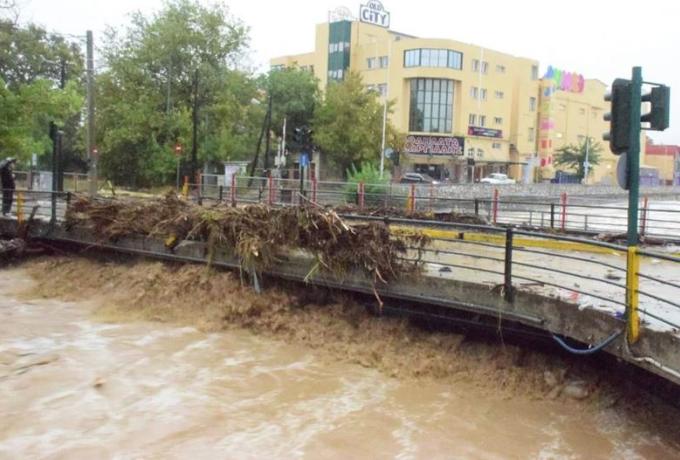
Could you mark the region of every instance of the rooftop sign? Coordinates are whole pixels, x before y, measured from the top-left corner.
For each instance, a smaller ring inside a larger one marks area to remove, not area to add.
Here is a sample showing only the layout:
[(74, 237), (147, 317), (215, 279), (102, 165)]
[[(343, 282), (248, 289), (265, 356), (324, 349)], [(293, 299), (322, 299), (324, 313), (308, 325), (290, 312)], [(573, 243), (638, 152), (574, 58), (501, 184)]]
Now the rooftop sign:
[(361, 22), (367, 23), (387, 28), (390, 26), (390, 13), (385, 10), (382, 4), (379, 0), (369, 0), (367, 4), (361, 6), (359, 15)]
[(351, 12), (348, 7), (340, 6), (329, 12), (329, 22), (351, 21), (355, 20), (354, 19)]
[(543, 78), (546, 80), (550, 80), (554, 83), (554, 87), (559, 90), (576, 93), (580, 93), (584, 92), (585, 82), (583, 75), (574, 73), (566, 72), (562, 70), (549, 66)]

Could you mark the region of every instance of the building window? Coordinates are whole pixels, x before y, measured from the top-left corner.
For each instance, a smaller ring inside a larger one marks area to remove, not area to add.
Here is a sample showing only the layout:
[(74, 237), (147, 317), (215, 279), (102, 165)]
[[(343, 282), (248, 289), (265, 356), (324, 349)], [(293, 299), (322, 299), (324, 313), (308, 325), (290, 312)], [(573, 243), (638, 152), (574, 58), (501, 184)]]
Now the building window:
[(479, 89), (476, 87), (471, 87), (470, 90), (470, 97), (474, 99), (478, 99), (479, 95)]
[(499, 73), (505, 73), (506, 71), (506, 70), (505, 66), (501, 65), (496, 65), (496, 72)]
[(531, 72), (531, 79), (534, 80), (538, 80), (538, 65), (532, 65)]
[(483, 74), (487, 74), (488, 70), (488, 62), (484, 61), (482, 61), (481, 64), (481, 73)]
[(439, 79), (416, 78), (410, 80), (410, 107), (409, 130), (413, 132), (424, 132), (443, 133), (452, 131), (453, 89), (453, 80)]
[(529, 100), (529, 108), (532, 112), (536, 111), (536, 107), (537, 101), (536, 97), (530, 97)]
[(585, 136), (583, 135), (578, 135), (577, 137), (579, 145), (580, 144), (584, 144), (585, 142)]
[(371, 57), (367, 59), (367, 68), (370, 69), (375, 69), (377, 66), (377, 58), (373, 57)]
[(472, 126), (476, 126), (476, 114), (469, 114), (469, 125)]
[(502, 125), (503, 121), (502, 117), (495, 117), (494, 120), (495, 125)]
[(503, 147), (501, 147), (501, 143), (494, 142), (492, 145), (492, 148), (495, 149), (499, 150)]
[(533, 127), (529, 127), (528, 130), (528, 141), (530, 142), (534, 142), (535, 140), (535, 128)]
[(379, 67), (382, 68), (387, 68), (389, 63), (388, 57), (386, 56), (383, 56), (379, 57)]
[(432, 67), (449, 68), (458, 70), (462, 69), (462, 53), (456, 51), (444, 49), (431, 49), (426, 48), (422, 49), (405, 50), (404, 54), (404, 67)]
[(579, 110), (579, 114), (581, 115), (585, 115), (586, 113), (586, 112), (585, 108), (580, 108)]
[(483, 88), (481, 88), (479, 93), (480, 95), (480, 99), (484, 101), (487, 99), (487, 89)]
[(504, 92), (500, 91), (495, 91), (495, 97), (498, 99), (503, 99), (504, 97)]
[(473, 148), (469, 148), (468, 151), (468, 157), (473, 158), (474, 158), (475, 154), (475, 149)]
[(484, 152), (484, 150), (478, 148), (477, 151), (477, 158), (483, 158)]
[(387, 95), (387, 85), (386, 83), (382, 83), (377, 85), (377, 90), (381, 97), (386, 97)]
[(472, 71), (475, 72), (479, 72), (480, 62), (479, 60), (475, 59), (473, 60), (472, 61)]
[(480, 115), (479, 118), (479, 125), (477, 126), (484, 127), (486, 126), (486, 116), (484, 115)]

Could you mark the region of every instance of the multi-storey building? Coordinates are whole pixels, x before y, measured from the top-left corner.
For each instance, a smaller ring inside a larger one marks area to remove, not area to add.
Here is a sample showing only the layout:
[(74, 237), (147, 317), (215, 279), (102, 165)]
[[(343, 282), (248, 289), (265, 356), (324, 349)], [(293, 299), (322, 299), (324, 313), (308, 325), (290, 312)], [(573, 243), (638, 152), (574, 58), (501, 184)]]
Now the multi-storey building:
[[(339, 18), (329, 14), (329, 22), (316, 25), (315, 47), (313, 52), (271, 59), (272, 68), (295, 66), (309, 70), (318, 78), (322, 89), (330, 82), (343, 79), (349, 71), (359, 73), (367, 87), (378, 91), (381, 97), (395, 102), (389, 121), (407, 136), (401, 163), (402, 168), (428, 173), (435, 178), (448, 178), (455, 182), (473, 182), (492, 172), (505, 172), (519, 181), (531, 182), (551, 179), (555, 175), (554, 154), (563, 145), (600, 139), (607, 128), (603, 115), (608, 104), (604, 102), (605, 84), (597, 80), (586, 80), (580, 75), (563, 72), (552, 68), (541, 78), (538, 61), (509, 54), (454, 40), (419, 38), (389, 30), (389, 15), (378, 1), (372, 0), (361, 8), (361, 20), (354, 20), (346, 10)], [(600, 143), (604, 149), (600, 165), (592, 167), (591, 183), (614, 180), (615, 159), (605, 143)]]

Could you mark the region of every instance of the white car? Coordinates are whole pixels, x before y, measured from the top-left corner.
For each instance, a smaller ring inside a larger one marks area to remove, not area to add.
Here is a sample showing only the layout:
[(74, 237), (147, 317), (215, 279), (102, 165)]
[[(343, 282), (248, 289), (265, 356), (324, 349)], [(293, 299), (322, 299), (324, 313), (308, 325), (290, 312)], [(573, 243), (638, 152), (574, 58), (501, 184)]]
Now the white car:
[(505, 174), (499, 173), (494, 173), (486, 177), (481, 179), (480, 182), (483, 183), (496, 185), (509, 184), (515, 184), (516, 182), (514, 179), (510, 178)]

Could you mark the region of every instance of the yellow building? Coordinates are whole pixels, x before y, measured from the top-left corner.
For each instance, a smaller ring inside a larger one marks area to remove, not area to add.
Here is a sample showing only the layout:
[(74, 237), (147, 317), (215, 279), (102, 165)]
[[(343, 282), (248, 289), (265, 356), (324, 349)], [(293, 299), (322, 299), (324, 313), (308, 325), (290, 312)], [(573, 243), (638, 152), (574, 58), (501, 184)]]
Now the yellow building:
[[(571, 74), (558, 73), (539, 78), (539, 62), (453, 40), (419, 38), (389, 30), (389, 15), (378, 0), (371, 0), (360, 9), (360, 20), (353, 19), (347, 10), (329, 16), (329, 22), (316, 25), (315, 49), (308, 53), (271, 59), (272, 68), (296, 66), (309, 70), (319, 79), (322, 90), (331, 81), (341, 80), (349, 71), (360, 74), (365, 84), (396, 103), (389, 121), (407, 136), (401, 168), (427, 173), (438, 179), (448, 177), (454, 182), (473, 182), (492, 172), (506, 172), (518, 181), (530, 182), (553, 177), (552, 159), (557, 148), (589, 137), (600, 139), (607, 125), (602, 118), (606, 105), (604, 100), (605, 84), (574, 75), (575, 83), (571, 88)], [(589, 179), (593, 183), (611, 175), (615, 158), (607, 152), (603, 163)], [(569, 74), (569, 86), (560, 79)]]
[(660, 145), (654, 144), (649, 140), (647, 140), (646, 150), (644, 158), (644, 164), (649, 167), (658, 170), (658, 175), (662, 185), (680, 185), (680, 145)]

